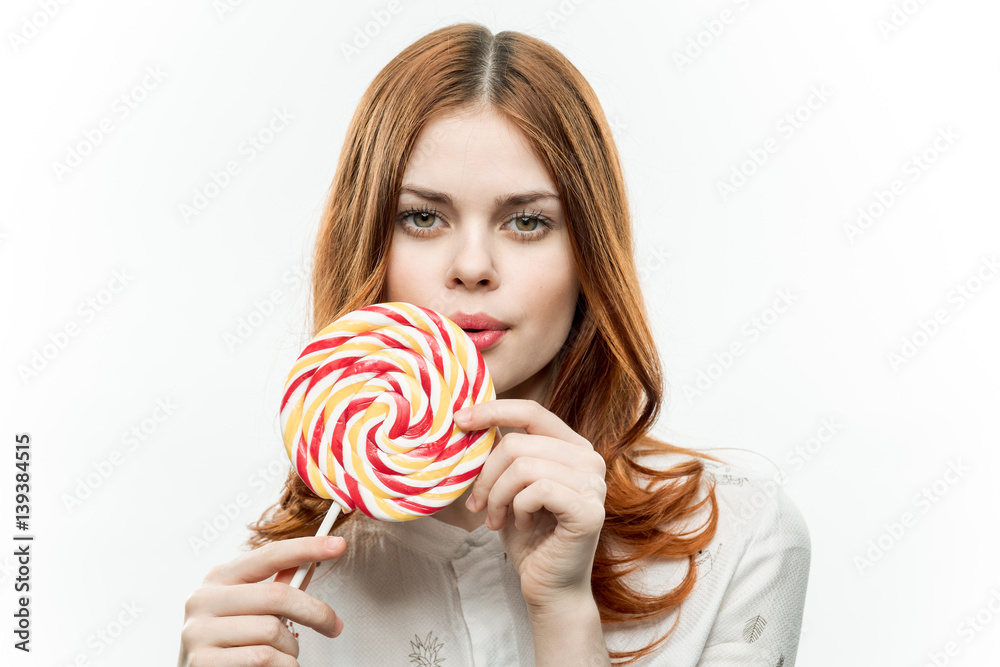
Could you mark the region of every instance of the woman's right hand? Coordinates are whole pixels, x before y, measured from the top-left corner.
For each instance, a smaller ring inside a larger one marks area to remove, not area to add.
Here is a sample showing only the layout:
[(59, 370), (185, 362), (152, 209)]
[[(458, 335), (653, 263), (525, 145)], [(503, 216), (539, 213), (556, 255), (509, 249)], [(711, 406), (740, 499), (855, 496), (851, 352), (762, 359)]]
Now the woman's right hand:
[[(286, 626), (282, 617), (331, 637), (339, 636), (344, 624), (329, 606), (303, 591), (311, 580), (317, 562), (338, 558), (345, 552), (345, 541), (339, 537), (301, 537), (269, 543), (212, 569), (199, 587), (187, 598), (178, 667), (184, 667), (297, 666), (298, 642)], [(312, 563), (301, 590), (289, 585), (298, 565)], [(263, 582), (274, 574), (274, 581)]]

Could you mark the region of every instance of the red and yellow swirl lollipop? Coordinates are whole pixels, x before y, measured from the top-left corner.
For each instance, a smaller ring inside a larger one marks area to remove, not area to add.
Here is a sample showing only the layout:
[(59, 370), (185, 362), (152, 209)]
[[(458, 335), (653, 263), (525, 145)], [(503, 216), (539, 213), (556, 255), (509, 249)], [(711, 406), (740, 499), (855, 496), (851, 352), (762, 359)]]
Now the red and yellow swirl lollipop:
[(303, 350), (287, 378), (280, 413), (285, 450), (300, 477), (316, 495), (335, 501), (317, 535), (327, 535), (339, 511), (359, 510), (379, 520), (405, 521), (429, 515), (456, 500), (477, 477), (498, 434), (496, 427), (466, 433), (453, 423), (453, 414), (460, 409), (496, 398), (492, 380), (480, 352), (463, 329), (436, 311), (402, 302), (374, 304), (348, 313), (322, 330)]

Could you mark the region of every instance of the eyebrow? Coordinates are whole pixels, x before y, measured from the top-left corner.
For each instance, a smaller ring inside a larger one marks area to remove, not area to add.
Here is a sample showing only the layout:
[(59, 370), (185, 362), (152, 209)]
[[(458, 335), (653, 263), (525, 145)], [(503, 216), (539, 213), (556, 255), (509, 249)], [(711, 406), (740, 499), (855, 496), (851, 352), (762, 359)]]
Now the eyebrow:
[[(548, 198), (559, 200), (557, 195), (548, 191), (538, 190), (520, 193), (511, 193), (498, 196), (494, 201), (497, 208), (503, 208), (525, 204)], [(407, 192), (430, 201), (449, 206), (453, 206), (453, 201), (449, 194), (417, 186), (402, 186), (399, 192)]]

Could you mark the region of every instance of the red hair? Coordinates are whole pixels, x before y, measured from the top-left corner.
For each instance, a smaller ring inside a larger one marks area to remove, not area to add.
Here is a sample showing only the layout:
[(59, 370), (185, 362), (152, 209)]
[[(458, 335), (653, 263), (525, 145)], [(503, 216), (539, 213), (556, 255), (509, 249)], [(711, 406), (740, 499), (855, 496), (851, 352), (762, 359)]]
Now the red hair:
[[(649, 326), (634, 262), (630, 212), (617, 148), (597, 96), (579, 71), (554, 46), (513, 30), (494, 34), (485, 26), (466, 22), (432, 31), (406, 48), (377, 74), (363, 96), (350, 124), (318, 231), (312, 278), (312, 333), (352, 310), (383, 301), (388, 252), (402, 178), (420, 131), (437, 116), (487, 109), (499, 113), (522, 132), (558, 186), (582, 288), (570, 334), (553, 362), (559, 367), (545, 407), (593, 444), (607, 461), (606, 519), (595, 555), (591, 587), (604, 624), (646, 620), (668, 613), (691, 593), (697, 577), (696, 556), (713, 538), (719, 516), (713, 483), (699, 501), (705, 470), (703, 460), (718, 458), (656, 440), (647, 434), (659, 415), (663, 398), (661, 362)], [(291, 468), (280, 500), (252, 525), (247, 545), (256, 548), (270, 541), (315, 534), (332, 501), (315, 496)], [(662, 595), (648, 596), (629, 587), (624, 578), (642, 558), (686, 557), (690, 565), (684, 581)], [(681, 453), (692, 457), (666, 471), (640, 465), (638, 455), (647, 452)], [(695, 532), (675, 533), (669, 530), (697, 512), (708, 501), (711, 505), (708, 519)], [(626, 665), (656, 649), (676, 627), (676, 623), (663, 637), (640, 649), (609, 654)], [(354, 512), (338, 517), (335, 529), (359, 514)]]

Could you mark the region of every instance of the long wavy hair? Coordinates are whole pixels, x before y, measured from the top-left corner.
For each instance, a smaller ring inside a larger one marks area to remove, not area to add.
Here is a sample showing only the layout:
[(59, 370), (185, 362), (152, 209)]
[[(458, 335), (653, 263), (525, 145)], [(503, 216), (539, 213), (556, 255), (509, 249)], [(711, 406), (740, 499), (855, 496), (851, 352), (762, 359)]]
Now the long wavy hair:
[[(663, 394), (661, 365), (648, 322), (634, 262), (630, 211), (618, 153), (598, 98), (586, 80), (561, 52), (539, 39), (511, 30), (495, 34), (478, 23), (462, 23), (435, 30), (412, 43), (379, 72), (364, 94), (351, 121), (318, 231), (312, 275), (312, 330), (314, 335), (343, 314), (384, 300), (387, 260), (402, 178), (409, 161), (427, 157), (413, 152), (417, 136), (429, 122), (444, 115), (487, 109), (500, 113), (522, 132), (558, 187), (582, 288), (570, 333), (555, 359), (558, 369), (544, 406), (592, 443), (607, 463), (606, 518), (593, 562), (592, 589), (604, 624), (649, 620), (668, 613), (691, 593), (697, 577), (696, 555), (714, 537), (718, 516), (714, 482), (708, 483), (708, 495), (698, 501), (705, 472), (703, 458), (721, 462), (714, 456), (661, 442), (647, 435), (659, 415)], [(247, 545), (255, 549), (271, 541), (315, 534), (332, 501), (314, 495), (291, 467), (280, 500), (251, 525)], [(662, 595), (646, 595), (629, 587), (624, 577), (649, 557), (686, 557), (690, 565), (684, 581)], [(682, 453), (691, 457), (669, 469), (649, 468), (638, 461), (644, 453)], [(677, 621), (664, 636), (638, 650), (610, 653), (610, 658), (629, 664), (655, 650), (675, 629)], [(682, 524), (709, 501), (709, 516), (696, 531), (674, 533), (666, 527)], [(353, 512), (339, 516), (334, 529), (361, 513)]]

